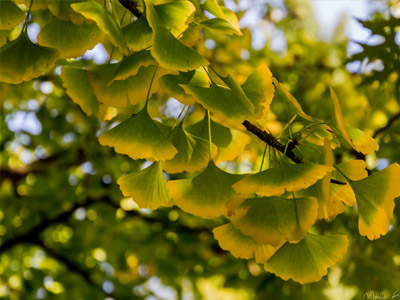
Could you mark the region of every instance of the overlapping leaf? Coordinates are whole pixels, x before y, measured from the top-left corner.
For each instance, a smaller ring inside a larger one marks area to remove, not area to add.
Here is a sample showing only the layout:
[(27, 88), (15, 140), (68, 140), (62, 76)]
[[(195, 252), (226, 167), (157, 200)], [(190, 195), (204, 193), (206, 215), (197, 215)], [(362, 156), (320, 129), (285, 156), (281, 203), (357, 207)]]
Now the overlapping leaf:
[(31, 42), (26, 32), (22, 32), (20, 36), (15, 40), (6, 44), (0, 48), (0, 81), (5, 83), (18, 84), (24, 81), (27, 81), (38, 76), (52, 68), (59, 54), (56, 50), (49, 48), (37, 45)]
[(149, 160), (164, 160), (173, 158), (177, 153), (176, 148), (171, 144), (148, 114), (146, 107), (137, 114), (124, 121), (110, 130), (102, 134), (99, 138), (100, 144), (112, 147), (114, 147), (116, 152), (119, 153), (128, 155), (134, 159), (138, 159), (143, 158)]
[(15, 3), (10, 0), (3, 0), (1, 3), (0, 18), (0, 30), (8, 30), (12, 29), (16, 26), (23, 22), (25, 18), (25, 14), (23, 12)]
[(228, 210), (226, 204), (227, 202), (240, 197), (232, 188), (232, 184), (243, 178), (243, 175), (230, 174), (218, 168), (213, 161), (210, 161), (207, 167), (199, 174), (193, 178), (187, 179), (169, 181), (167, 186), (174, 204), (181, 208), (182, 210), (201, 217), (211, 219), (219, 216), (228, 214)]
[(126, 44), (130, 48), (134, 51), (139, 51), (147, 48), (152, 45), (152, 30), (147, 22), (146, 15), (142, 14), (138, 19), (121, 29), (124, 36)]
[(169, 206), (170, 198), (166, 186), (167, 182), (161, 166), (161, 162), (154, 162), (152, 165), (142, 170), (120, 177), (117, 182), (120, 186), (121, 190), (125, 197), (130, 197), (142, 208), (156, 209), (161, 206)]
[(217, 240), (221, 248), (230, 252), (233, 256), (237, 258), (250, 259), (254, 258), (257, 263), (264, 263), (282, 246), (280, 245), (276, 247), (269, 245), (256, 243), (252, 238), (243, 234), (238, 230), (234, 227), (232, 223), (229, 223), (215, 228), (214, 227), (213, 231), (215, 239)]
[(233, 225), (244, 234), (251, 237), (257, 242), (261, 244), (268, 244), (274, 246), (280, 246), (284, 241), (297, 242), (304, 238), (306, 233), (315, 222), (318, 214), (318, 202), (316, 198), (312, 197), (308, 197), (293, 199), (286, 199), (277, 197), (261, 198), (256, 198), (248, 199), (235, 209), (235, 213), (231, 218)]
[(379, 150), (379, 146), (375, 140), (370, 136), (361, 130), (356, 128), (350, 127), (346, 127), (349, 134), (356, 148), (356, 150), (364, 154), (369, 154), (374, 153), (374, 152)]
[(264, 266), (265, 270), (274, 274), (285, 280), (291, 279), (302, 284), (318, 281), (327, 273), (327, 269), (336, 265), (342, 259), (348, 248), (348, 240), (345, 235), (317, 236), (309, 233), (303, 240), (296, 244), (285, 243), (267, 262)]
[(55, 18), (43, 27), (37, 38), (38, 42), (40, 45), (54, 48), (58, 50), (62, 58), (75, 58), (84, 54), (86, 50), (91, 49), (103, 39), (103, 34), (94, 23), (90, 24), (85, 22), (81, 25), (76, 25), (69, 21), (63, 21)]
[[(216, 0), (206, 0), (202, 5), (203, 8), (212, 14), (216, 17), (216, 19), (212, 19), (205, 21), (206, 27), (211, 27), (209, 28), (220, 30), (227, 34), (231, 34), (234, 33), (238, 35), (242, 35), (237, 17), (232, 11), (227, 8), (223, 6), (221, 7)], [(210, 21), (215, 20), (217, 21)]]
[(153, 38), (152, 40), (153, 44), (151, 51), (153, 56), (162, 67), (182, 71), (193, 70), (208, 64), (207, 60), (205, 59), (194, 50), (184, 45), (176, 39), (173, 35), (165, 26), (153, 4), (153, 0), (145, 0), (146, 8), (147, 9), (146, 14), (148, 22), (153, 31)]
[(265, 170), (261, 172), (250, 175), (235, 184), (233, 187), (237, 192), (247, 197), (251, 196), (253, 192), (266, 197), (271, 196), (280, 195), (287, 191), (290, 192), (295, 192), (313, 185), (316, 181), (321, 179), (326, 176), (327, 173), (333, 170), (333, 167), (317, 164), (283, 164), (276, 167)]

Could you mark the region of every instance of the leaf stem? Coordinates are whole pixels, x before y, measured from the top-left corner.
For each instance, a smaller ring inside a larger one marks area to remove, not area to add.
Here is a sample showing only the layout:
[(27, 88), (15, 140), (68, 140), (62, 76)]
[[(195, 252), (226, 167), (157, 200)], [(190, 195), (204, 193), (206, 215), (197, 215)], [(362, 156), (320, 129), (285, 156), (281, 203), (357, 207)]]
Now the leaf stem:
[(261, 163), (259, 172), (263, 171), (262, 170), (263, 165), (266, 153), (266, 151), (268, 146), (266, 143), (264, 150)]
[(27, 31), (27, 30), (29, 19), (30, 16), (33, 3), (34, 0), (31, 0), (30, 3), (26, 18), (22, 29), (21, 32), (21, 33), (25, 31), (26, 33)]
[(158, 65), (155, 69), (149, 85), (148, 91), (146, 97), (146, 105), (147, 107), (147, 103), (151, 92), (152, 85), (155, 77), (155, 75), (158, 69)]
[(211, 129), (210, 112), (211, 111), (207, 110), (208, 123), (208, 127), (209, 143), (210, 159), (211, 161), (212, 159), (212, 142)]

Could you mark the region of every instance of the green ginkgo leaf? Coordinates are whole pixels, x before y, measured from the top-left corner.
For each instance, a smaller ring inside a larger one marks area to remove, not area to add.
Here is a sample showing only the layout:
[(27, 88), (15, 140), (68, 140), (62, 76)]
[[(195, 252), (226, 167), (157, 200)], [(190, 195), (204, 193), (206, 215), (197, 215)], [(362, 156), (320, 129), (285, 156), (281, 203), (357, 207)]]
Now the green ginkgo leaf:
[(308, 197), (292, 199), (286, 199), (278, 197), (264, 197), (248, 199), (236, 208), (234, 215), (231, 218), (233, 225), (244, 234), (251, 237), (257, 242), (261, 244), (268, 244), (274, 246), (278, 246), (286, 241), (293, 242), (297, 242), (304, 238), (307, 232), (316, 221), (318, 213), (318, 202), (316, 198), (312, 197)]
[(347, 130), (356, 148), (356, 150), (364, 154), (371, 154), (379, 150), (379, 146), (375, 140), (370, 136), (361, 130), (359, 129), (347, 126)]
[(53, 0), (33, 0), (35, 1), (27, 0), (15, 0), (16, 3), (25, 5), (25, 7), (29, 8), (30, 4), (32, 4), (31, 10), (36, 10), (43, 9), (43, 10), (47, 8), (48, 6), (52, 1)]
[[(186, 171), (189, 172), (194, 172), (199, 170), (207, 166), (210, 159), (209, 154), (210, 150), (208, 141), (202, 138), (193, 135), (187, 132), (183, 127), (183, 122), (176, 126), (173, 130), (170, 137), (171, 143), (175, 146), (178, 151), (178, 153), (173, 159), (165, 161), (163, 165), (164, 170), (169, 173), (177, 173)], [(217, 150), (216, 147), (213, 148), (215, 154)]]
[(285, 280), (291, 279), (302, 284), (319, 281), (328, 271), (327, 269), (336, 265), (343, 257), (347, 251), (348, 245), (348, 238), (344, 235), (319, 236), (308, 233), (303, 240), (296, 244), (285, 243), (267, 262), (264, 266), (265, 270), (274, 274)]
[[(211, 137), (212, 143), (216, 145), (218, 149), (218, 154), (214, 159), (217, 163), (223, 161), (228, 161), (232, 160), (241, 154), (244, 150), (246, 146), (250, 143), (251, 139), (248, 134), (224, 126), (211, 120), (210, 119), (211, 129)], [(209, 140), (208, 121), (207, 114), (205, 114), (203, 119), (200, 121), (187, 127), (187, 131), (208, 141)]]
[(367, 238), (371, 240), (378, 239), (381, 235), (385, 235), (389, 229), (389, 224), (392, 217), (395, 204), (393, 199), (400, 196), (400, 186), (399, 182), (400, 174), (400, 165), (396, 163), (372, 175), (358, 181), (354, 181), (347, 178), (355, 194), (358, 208), (359, 222), (359, 231), (362, 236), (367, 236)]
[(118, 67), (114, 73), (110, 81), (107, 86), (111, 85), (115, 80), (124, 80), (131, 76), (135, 76), (139, 71), (140, 67), (146, 67), (152, 65), (157, 65), (157, 63), (151, 55), (150, 51), (146, 50), (141, 50), (143, 51), (136, 52), (120, 61), (118, 64)]
[(209, 86), (208, 77), (203, 68), (199, 68), (199, 69), (187, 72), (181, 72), (177, 75), (172, 74), (168, 74), (160, 78), (160, 85), (172, 96), (182, 103), (188, 105), (194, 105), (195, 99), (189, 94), (185, 93), (184, 89), (179, 84), (188, 84), (205, 87)]
[(235, 34), (240, 35), (235, 28), (233, 28), (231, 24), (226, 20), (221, 18), (213, 18), (201, 22), (200, 24), (204, 27), (210, 29), (220, 31), (228, 35), (232, 35)]
[[(104, 65), (95, 66), (88, 70), (87, 73), (89, 83), (98, 101), (107, 105), (119, 108), (127, 106), (128, 104), (135, 105), (141, 100), (145, 100), (147, 95), (149, 86), (157, 67), (153, 65), (140, 67), (135, 76), (131, 76), (123, 80), (112, 80), (120, 75), (117, 71), (121, 64), (109, 64)], [(164, 73), (158, 69), (156, 73), (151, 87), (150, 96), (157, 91), (159, 87), (158, 80)], [(108, 86), (111, 81), (113, 83)]]
[(279, 83), (275, 78), (273, 78), (273, 82), (277, 90), (280, 95), (289, 106), (292, 112), (305, 120), (313, 122), (313, 119), (303, 111), (300, 105), (297, 100), (293, 97), (283, 84)]
[(161, 206), (169, 206), (170, 198), (166, 187), (167, 183), (161, 166), (161, 162), (154, 162), (152, 165), (142, 170), (125, 175), (119, 178), (117, 182), (125, 197), (131, 197), (137, 203), (140, 208), (156, 209)]
[(86, 70), (82, 69), (75, 68), (69, 67), (63, 67), (60, 76), (63, 81), (63, 86), (66, 90), (66, 92), (71, 99), (80, 106), (85, 113), (90, 116), (97, 113), (99, 106), (98, 102), (88, 82)]
[(238, 35), (242, 35), (237, 17), (232, 11), (225, 7), (221, 7), (216, 0), (206, 0), (202, 5), (203, 8), (212, 14), (217, 18), (225, 20), (230, 26), (231, 30), (232, 30)]
[(148, 114), (146, 106), (137, 114), (124, 121), (110, 130), (102, 134), (99, 138), (99, 144), (114, 147), (116, 152), (119, 153), (128, 155), (134, 159), (139, 159), (143, 158), (149, 160), (164, 160), (173, 158), (177, 153), (176, 148), (171, 144)]
[(227, 202), (240, 197), (232, 188), (232, 184), (243, 178), (243, 175), (231, 174), (220, 169), (215, 165), (213, 161), (210, 161), (207, 167), (199, 174), (193, 178), (187, 179), (169, 181), (167, 186), (174, 204), (181, 208), (182, 210), (201, 217), (211, 219), (219, 216), (228, 214), (228, 210), (226, 204)]
[(189, 24), (188, 19), (192, 16), (195, 11), (195, 7), (191, 1), (185, 0), (177, 0), (153, 6), (157, 13), (167, 30), (169, 30), (177, 38), (181, 33), (185, 31)]
[(166, 180), (161, 166), (161, 162), (157, 161), (145, 169), (125, 175), (119, 178), (117, 182), (119, 185), (121, 190), (125, 197), (131, 197), (138, 204), (140, 208), (145, 208), (156, 209), (162, 206), (171, 206), (167, 188), (167, 180)]
[(147, 48), (152, 45), (152, 30), (147, 22), (146, 15), (142, 14), (138, 19), (121, 29), (124, 36), (126, 44), (130, 48), (134, 51), (139, 51)]
[(22, 32), (20, 36), (17, 39), (6, 44), (0, 48), (0, 81), (5, 83), (16, 84), (26, 81), (39, 76), (46, 71), (52, 68), (59, 55), (58, 51), (53, 49), (37, 45), (31, 42), (26, 32)]
[[(78, 12), (74, 11), (71, 5), (76, 3), (85, 2), (81, 0), (49, 0), (48, 8), (53, 15), (58, 19), (65, 21), (70, 21), (75, 24), (78, 25), (82, 25), (85, 20), (87, 20), (83, 15)], [(101, 2), (101, 0), (96, 0), (96, 2)], [(37, 0), (32, 1), (35, 3), (36, 1)], [(43, 1), (47, 1), (45, 0), (40, 0)]]
[(276, 247), (269, 245), (256, 243), (251, 237), (245, 235), (235, 228), (232, 224), (233, 223), (230, 223), (214, 228), (213, 231), (214, 236), (217, 241), (222, 249), (230, 252), (233, 256), (237, 258), (250, 259), (254, 258), (257, 263), (263, 263), (267, 262), (272, 255), (282, 246), (280, 245)]
[(257, 119), (262, 117), (264, 115), (269, 111), (269, 107), (273, 99), (274, 95), (275, 88), (272, 82), (272, 74), (268, 67), (264, 64), (259, 66), (247, 79), (245, 83), (241, 86), (244, 92), (247, 96), (252, 102), (255, 108), (255, 115)]
[(12, 29), (24, 21), (25, 17), (26, 17), (22, 10), (13, 2), (10, 0), (2, 0), (1, 2), (0, 19), (0, 30), (8, 30)]
[(37, 37), (38, 42), (40, 45), (54, 48), (58, 50), (62, 58), (75, 58), (84, 54), (87, 50), (91, 49), (102, 40), (104, 36), (103, 34), (94, 23), (88, 24), (84, 21), (82, 25), (76, 25), (69, 21), (63, 21), (55, 18), (44, 26)]
[(181, 85), (187, 94), (192, 95), (195, 100), (200, 103), (218, 117), (232, 124), (241, 124), (246, 119), (250, 119), (254, 117), (254, 107), (250, 100), (245, 96), (247, 100), (243, 100), (240, 94), (230, 88), (213, 84), (209, 87), (204, 87), (187, 84), (183, 84)]
[(0, 30), (0, 47), (7, 43), (8, 37), (8, 35), (9, 31), (7, 30)]
[(148, 22), (153, 31), (153, 45), (151, 49), (151, 53), (161, 66), (168, 69), (183, 71), (193, 70), (208, 64), (208, 61), (205, 59), (194, 50), (184, 45), (176, 39), (173, 35), (165, 26), (153, 5), (153, 0), (145, 0), (147, 12), (146, 14)]
[(326, 174), (334, 169), (332, 167), (318, 164), (282, 164), (277, 167), (271, 168), (248, 176), (236, 183), (233, 187), (237, 192), (247, 197), (251, 196), (254, 193), (267, 197), (280, 195), (286, 192), (294, 192), (309, 187), (327, 175)]
[(104, 6), (94, 1), (88, 1), (86, 2), (71, 4), (71, 8), (82, 15), (86, 18), (94, 21), (97, 25), (109, 38), (112, 44), (117, 47), (126, 55), (128, 54), (128, 49), (125, 45), (122, 32), (116, 21), (114, 19)]

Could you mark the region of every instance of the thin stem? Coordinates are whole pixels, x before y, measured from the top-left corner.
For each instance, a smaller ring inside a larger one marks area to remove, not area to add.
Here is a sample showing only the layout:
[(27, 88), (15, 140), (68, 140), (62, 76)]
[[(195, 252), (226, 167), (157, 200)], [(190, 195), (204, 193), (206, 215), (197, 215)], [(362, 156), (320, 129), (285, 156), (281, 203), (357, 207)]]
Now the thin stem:
[(266, 151), (268, 146), (266, 143), (264, 150), (261, 163), (260, 167), (260, 171), (259, 172), (263, 171), (262, 170), (263, 165), (266, 153)]
[(21, 33), (25, 31), (26, 33), (27, 31), (27, 30), (29, 19), (30, 16), (33, 3), (34, 0), (31, 0), (29, 8), (27, 14), (23, 27), (21, 31)]
[(178, 122), (184, 110), (187, 105), (184, 105), (182, 109), (174, 123), (171, 129), (171, 133), (173, 129), (174, 129)]
[(146, 105), (147, 107), (147, 102), (149, 101), (147, 101), (149, 98), (152, 86), (155, 76), (156, 73), (158, 69), (158, 66), (157, 66), (154, 71), (153, 75), (150, 82), (148, 91), (146, 97)]
[(211, 161), (212, 159), (212, 141), (211, 132), (211, 128), (210, 113), (208, 109), (207, 111), (208, 123), (208, 127), (209, 143), (210, 159)]
[(111, 52), (110, 55), (108, 62), (109, 65), (111, 62), (115, 47), (116, 46), (112, 46)]
[[(203, 68), (205, 71), (210, 80), (213, 85), (217, 85), (216, 84), (211, 77), (208, 71), (204, 66)], [(210, 68), (212, 67), (210, 66), (209, 66)]]

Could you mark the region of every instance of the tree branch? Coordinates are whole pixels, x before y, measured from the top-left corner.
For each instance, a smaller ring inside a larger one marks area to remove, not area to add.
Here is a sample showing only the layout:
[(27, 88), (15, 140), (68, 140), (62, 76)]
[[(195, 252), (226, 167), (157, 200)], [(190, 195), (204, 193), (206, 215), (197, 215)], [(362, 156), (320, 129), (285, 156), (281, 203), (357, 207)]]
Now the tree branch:
[(137, 7), (137, 3), (136, 1), (128, 0), (119, 0), (120, 4), (122, 5), (132, 13), (132, 14), (138, 18), (143, 14), (141, 13)]
[[(292, 152), (293, 147), (294, 149), (295, 143), (293, 143), (293, 142), (288, 145), (284, 145), (277, 140), (274, 136), (261, 129), (249, 122), (249, 121), (245, 120), (242, 124), (249, 131), (255, 135), (261, 140), (263, 141), (270, 146), (276, 149), (285, 155), (289, 158), (294, 162), (298, 164), (302, 164), (303, 162), (296, 154)], [(331, 179), (331, 183), (342, 185), (346, 185), (346, 183), (344, 182), (338, 181), (334, 179)]]
[(375, 138), (384, 131), (390, 127), (393, 123), (399, 119), (400, 119), (400, 112), (398, 112), (398, 113), (392, 116), (388, 121), (386, 125), (374, 131), (373, 136), (373, 138)]

